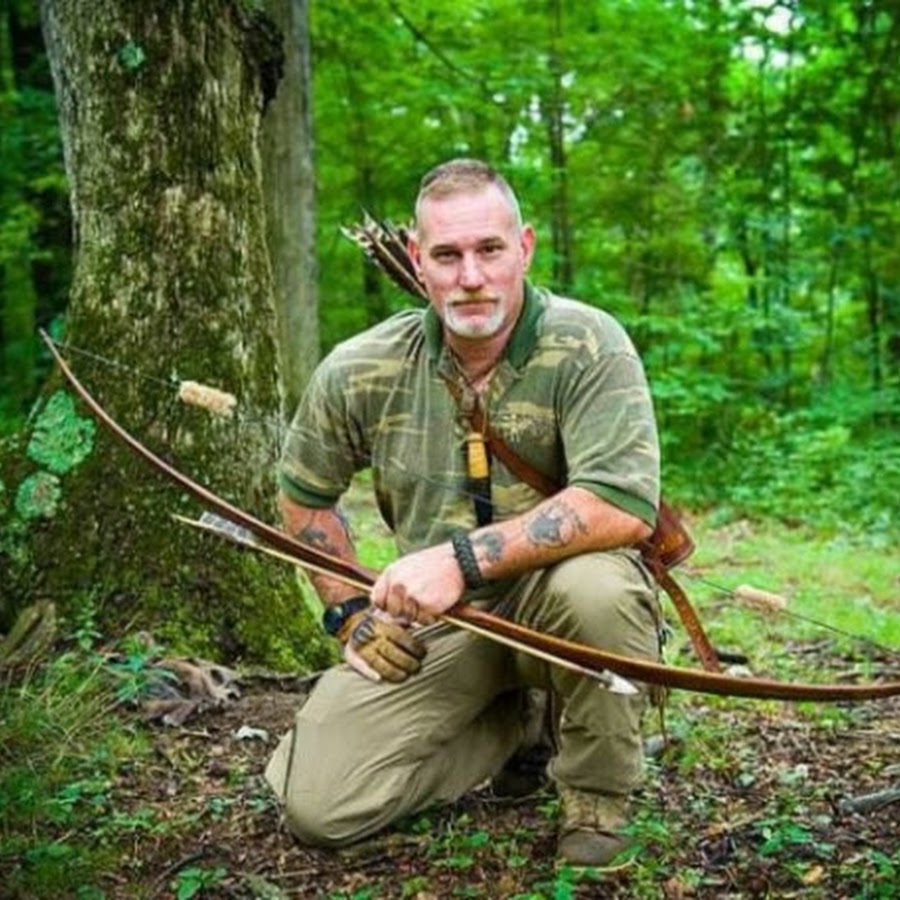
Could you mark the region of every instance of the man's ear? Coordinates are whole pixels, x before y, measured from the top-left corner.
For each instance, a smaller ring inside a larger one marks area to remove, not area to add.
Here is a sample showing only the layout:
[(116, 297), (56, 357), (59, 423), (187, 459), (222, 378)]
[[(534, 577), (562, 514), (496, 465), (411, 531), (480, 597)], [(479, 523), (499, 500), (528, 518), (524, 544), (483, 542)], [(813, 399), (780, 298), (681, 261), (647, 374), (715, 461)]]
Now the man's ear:
[(536, 233), (533, 227), (529, 223), (522, 226), (520, 239), (523, 256), (523, 267), (526, 272), (529, 269), (534, 253), (536, 242)]
[(414, 231), (410, 231), (407, 240), (407, 252), (413, 266), (415, 274), (418, 280), (422, 282), (421, 265), (421, 249)]

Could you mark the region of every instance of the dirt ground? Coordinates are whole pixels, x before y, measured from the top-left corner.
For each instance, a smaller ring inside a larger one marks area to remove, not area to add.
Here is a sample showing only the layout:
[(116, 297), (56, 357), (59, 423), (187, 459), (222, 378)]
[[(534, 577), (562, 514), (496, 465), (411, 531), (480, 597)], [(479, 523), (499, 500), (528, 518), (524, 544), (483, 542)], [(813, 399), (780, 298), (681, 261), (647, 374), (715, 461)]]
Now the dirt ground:
[(563, 900), (567, 898), (752, 898), (760, 897), (885, 898), (900, 896), (900, 699), (864, 704), (848, 709), (822, 707), (803, 715), (793, 706), (673, 695), (670, 722), (677, 738), (649, 762), (646, 783), (636, 800), (635, 831), (643, 850), (640, 860), (605, 873), (554, 868), (557, 803), (550, 792), (517, 802), (495, 799), (487, 788), (475, 791), (448, 809), (430, 811), (352, 849), (332, 853), (300, 846), (288, 833), (261, 777), (265, 762), (303, 696), (293, 682), (258, 679), (242, 684), (241, 697), (223, 708), (206, 711), (177, 727), (149, 724), (155, 760), (125, 773), (115, 792), (122, 809), (152, 810), (158, 827), (135, 833), (132, 850), (102, 886), (108, 897), (323, 898), (334, 900), (473, 897)]

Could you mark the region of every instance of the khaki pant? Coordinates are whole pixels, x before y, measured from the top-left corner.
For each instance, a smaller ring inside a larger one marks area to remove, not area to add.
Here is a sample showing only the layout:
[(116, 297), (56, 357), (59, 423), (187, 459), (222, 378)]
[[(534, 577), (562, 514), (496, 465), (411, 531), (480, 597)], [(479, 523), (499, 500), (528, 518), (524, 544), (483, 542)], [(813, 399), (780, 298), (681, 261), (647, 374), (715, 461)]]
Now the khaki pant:
[[(349, 844), (434, 803), (451, 801), (497, 772), (522, 741), (525, 725), (523, 687), (551, 688), (559, 699), (558, 752), (549, 769), (554, 780), (569, 788), (620, 795), (629, 793), (641, 777), (642, 759), (640, 720), (646, 697), (611, 694), (592, 680), (461, 631), (445, 629), (428, 640), (428, 652), (422, 671), (401, 684), (373, 683), (343, 664), (326, 672), (296, 717), (294, 729), (283, 737), (267, 767), (265, 776), (284, 806), (291, 831), (308, 843), (329, 846)], [(521, 579), (499, 605), (518, 622), (540, 631), (626, 655), (654, 660), (658, 655), (658, 615), (653, 582), (632, 552), (586, 553)]]

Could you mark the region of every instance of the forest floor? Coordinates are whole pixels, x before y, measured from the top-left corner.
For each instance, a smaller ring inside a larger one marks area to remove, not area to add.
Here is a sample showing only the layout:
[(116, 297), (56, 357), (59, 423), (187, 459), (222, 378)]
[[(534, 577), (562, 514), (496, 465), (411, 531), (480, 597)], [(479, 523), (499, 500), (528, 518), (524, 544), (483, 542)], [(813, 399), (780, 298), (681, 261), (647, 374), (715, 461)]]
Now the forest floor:
[[(635, 797), (631, 830), (639, 855), (608, 870), (576, 870), (554, 864), (559, 804), (551, 791), (515, 802), (496, 798), (485, 785), (448, 807), (426, 811), (352, 848), (332, 852), (301, 846), (290, 835), (263, 777), (264, 766), (305, 695), (309, 683), (293, 676), (244, 675), (238, 681), (239, 695), (168, 726), (133, 705), (88, 706), (89, 691), (66, 680), (38, 682), (32, 694), (62, 712), (25, 744), (23, 728), (8, 722), (3, 753), (14, 777), (6, 779), (8, 798), (0, 791), (0, 899), (187, 900), (443, 900), (449, 898), (564, 900), (571, 898), (743, 900), (749, 898), (900, 899), (900, 698), (856, 704), (788, 704), (672, 693), (667, 708), (668, 745), (648, 757), (646, 779)], [(755, 674), (789, 680), (845, 681), (900, 680), (900, 642), (899, 571), (894, 543), (871, 547), (768, 524), (762, 529), (743, 523), (717, 528), (697, 520), (694, 532), (704, 532), (685, 581), (717, 646), (744, 651)], [(733, 584), (759, 577), (789, 590), (793, 609), (879, 641), (882, 649), (789, 619), (737, 610), (705, 576)], [(696, 665), (677, 627), (666, 651), (670, 664)], [(26, 693), (13, 683), (6, 709), (14, 715)], [(646, 736), (658, 746), (659, 719), (651, 713), (646, 720)], [(65, 655), (56, 661), (63, 676), (70, 671)], [(16, 809), (26, 824), (14, 826)], [(44, 794), (46, 813), (36, 811)]]
[[(128, 805), (136, 818), (150, 811), (157, 827), (149, 833), (135, 832), (132, 850), (101, 885), (107, 897), (320, 898), (358, 900), (389, 898), (601, 898), (900, 897), (900, 798), (889, 791), (900, 783), (900, 699), (859, 706), (809, 708), (674, 696), (670, 724), (678, 738), (649, 762), (646, 782), (635, 801), (634, 835), (643, 852), (637, 860), (606, 871), (554, 867), (557, 802), (550, 792), (515, 803), (494, 798), (487, 787), (473, 792), (452, 806), (413, 817), (395, 829), (345, 851), (324, 851), (301, 846), (290, 836), (261, 776), (267, 759), (304, 695), (293, 686), (267, 682), (248, 684), (240, 698), (221, 709), (208, 711), (177, 728), (152, 726), (153, 758), (124, 776), (116, 791), (120, 815)], [(827, 645), (795, 649), (795, 653), (826, 654)], [(836, 660), (822, 659), (823, 668), (834, 667)]]

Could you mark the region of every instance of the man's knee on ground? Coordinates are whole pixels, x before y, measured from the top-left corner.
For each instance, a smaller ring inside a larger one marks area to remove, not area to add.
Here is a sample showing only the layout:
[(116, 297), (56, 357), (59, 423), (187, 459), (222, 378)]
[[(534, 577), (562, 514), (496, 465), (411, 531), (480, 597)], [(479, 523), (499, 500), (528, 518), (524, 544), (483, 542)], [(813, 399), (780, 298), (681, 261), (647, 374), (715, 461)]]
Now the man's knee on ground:
[(288, 828), (302, 843), (322, 847), (339, 847), (351, 844), (377, 832), (405, 813), (403, 784), (408, 780), (408, 772), (397, 769), (386, 769), (378, 773), (362, 765), (356, 766), (346, 760), (328, 759), (320, 758), (314, 764), (295, 757), (280, 795)]
[(302, 842), (313, 846), (335, 848), (352, 844), (374, 833), (389, 824), (392, 817), (388, 807), (392, 804), (383, 802), (367, 802), (365, 792), (361, 790), (353, 797), (345, 797), (316, 790), (305, 791), (293, 785), (285, 800), (285, 816), (288, 827), (292, 834)]
[(349, 827), (350, 823), (332, 815), (330, 810), (311, 802), (307, 803), (289, 798), (285, 808), (286, 822), (291, 833), (304, 844), (317, 847), (336, 848), (350, 844), (362, 837), (364, 832), (360, 833), (360, 829)]

